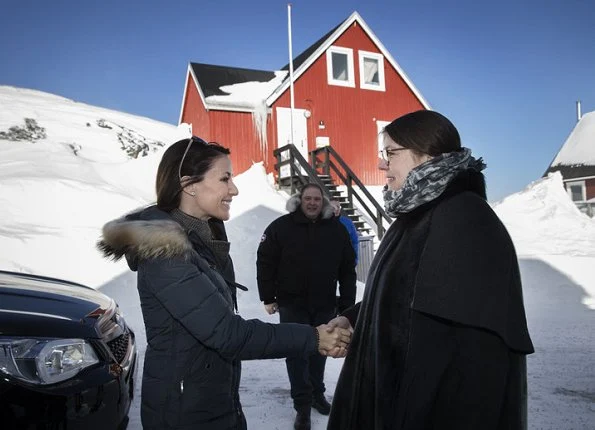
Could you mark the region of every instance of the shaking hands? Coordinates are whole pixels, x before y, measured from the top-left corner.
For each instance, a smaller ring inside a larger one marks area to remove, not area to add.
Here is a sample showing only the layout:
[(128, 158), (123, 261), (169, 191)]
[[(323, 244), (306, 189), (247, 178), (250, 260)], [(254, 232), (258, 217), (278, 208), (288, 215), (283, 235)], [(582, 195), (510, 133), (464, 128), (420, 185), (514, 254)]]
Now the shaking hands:
[(353, 331), (353, 329), (348, 319), (344, 317), (340, 316), (333, 319), (326, 324), (322, 324), (316, 328), (319, 336), (319, 353), (323, 355), (338, 358), (345, 357), (347, 353)]
[[(353, 332), (353, 329), (348, 319), (342, 316), (338, 316), (330, 321), (326, 324), (319, 325), (316, 329), (318, 333), (319, 341), (319, 346), (318, 350), (321, 355), (337, 358), (341, 358), (346, 356)], [(266, 312), (270, 315), (275, 314), (279, 309), (277, 302), (264, 305)]]

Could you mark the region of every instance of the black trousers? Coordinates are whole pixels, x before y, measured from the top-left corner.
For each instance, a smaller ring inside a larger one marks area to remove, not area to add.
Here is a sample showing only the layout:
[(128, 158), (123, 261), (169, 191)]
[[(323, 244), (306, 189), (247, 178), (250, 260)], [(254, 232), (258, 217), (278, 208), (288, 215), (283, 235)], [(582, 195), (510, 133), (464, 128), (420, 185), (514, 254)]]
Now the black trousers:
[[(324, 375), (326, 357), (319, 354), (315, 354), (310, 356), (294, 357), (287, 357), (286, 364), (291, 387), (291, 396), (296, 410), (310, 410), (313, 395), (320, 395), (325, 392)], [(309, 309), (302, 306), (282, 306), (279, 308), (280, 320), (281, 323), (290, 322), (308, 324), (315, 327), (321, 324), (324, 324), (336, 316), (335, 309), (319, 310)]]

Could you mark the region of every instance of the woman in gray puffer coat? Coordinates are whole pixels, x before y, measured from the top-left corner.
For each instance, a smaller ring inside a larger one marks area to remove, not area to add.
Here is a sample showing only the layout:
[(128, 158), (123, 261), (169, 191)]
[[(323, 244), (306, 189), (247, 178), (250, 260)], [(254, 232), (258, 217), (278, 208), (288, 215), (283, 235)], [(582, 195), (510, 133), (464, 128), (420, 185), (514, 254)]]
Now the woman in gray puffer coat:
[(228, 219), (231, 199), (239, 193), (232, 180), (232, 170), (228, 148), (194, 137), (174, 143), (164, 154), (157, 172), (157, 205), (106, 224), (99, 246), (106, 256), (116, 259), (126, 256), (130, 269), (137, 272), (138, 287), (148, 343), (145, 357), (141, 401), (141, 418), (144, 429), (246, 429), (238, 393), (242, 360), (272, 358), (319, 353), (343, 357), (351, 334), (346, 330), (329, 332), (322, 326), (315, 328), (298, 324), (270, 324), (255, 320), (245, 320), (236, 314), (236, 288), (243, 288), (235, 282), (232, 262), (229, 255), (229, 246), (222, 221)]

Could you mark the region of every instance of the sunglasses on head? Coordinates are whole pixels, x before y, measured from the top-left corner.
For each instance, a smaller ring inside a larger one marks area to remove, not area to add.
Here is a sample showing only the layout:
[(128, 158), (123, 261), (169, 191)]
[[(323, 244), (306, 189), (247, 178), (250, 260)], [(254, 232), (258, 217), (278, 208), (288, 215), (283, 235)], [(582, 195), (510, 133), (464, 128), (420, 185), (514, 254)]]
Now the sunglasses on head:
[(379, 157), (383, 160), (387, 162), (389, 162), (391, 157), (397, 153), (399, 151), (406, 150), (410, 148), (384, 148), (379, 151)]
[(181, 183), (182, 177), (182, 173), (181, 175), (183, 163), (188, 153), (190, 148), (193, 143), (206, 147), (211, 146), (220, 146), (217, 142), (208, 142), (196, 136), (192, 136), (189, 141), (181, 159), (179, 166), (178, 173), (179, 179)]

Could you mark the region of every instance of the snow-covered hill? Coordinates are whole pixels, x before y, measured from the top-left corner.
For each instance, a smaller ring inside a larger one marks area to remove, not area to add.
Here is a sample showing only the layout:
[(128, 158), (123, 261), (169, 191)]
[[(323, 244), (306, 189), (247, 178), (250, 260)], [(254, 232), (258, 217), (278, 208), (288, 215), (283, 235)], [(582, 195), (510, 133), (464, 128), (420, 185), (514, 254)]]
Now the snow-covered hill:
[[(57, 96), (37, 91), (3, 86), (0, 90), (0, 134), (0, 173), (0, 267), (16, 270), (66, 278), (96, 286), (100, 285), (120, 270), (100, 259), (93, 247), (98, 235), (100, 226), (108, 219), (119, 215), (135, 207), (145, 205), (154, 199), (153, 184), (159, 156), (166, 144), (188, 136), (188, 127), (177, 127), (149, 119), (87, 105)], [(6, 140), (6, 136), (15, 128), (26, 131), (25, 119), (31, 119), (46, 137), (38, 140)]]

